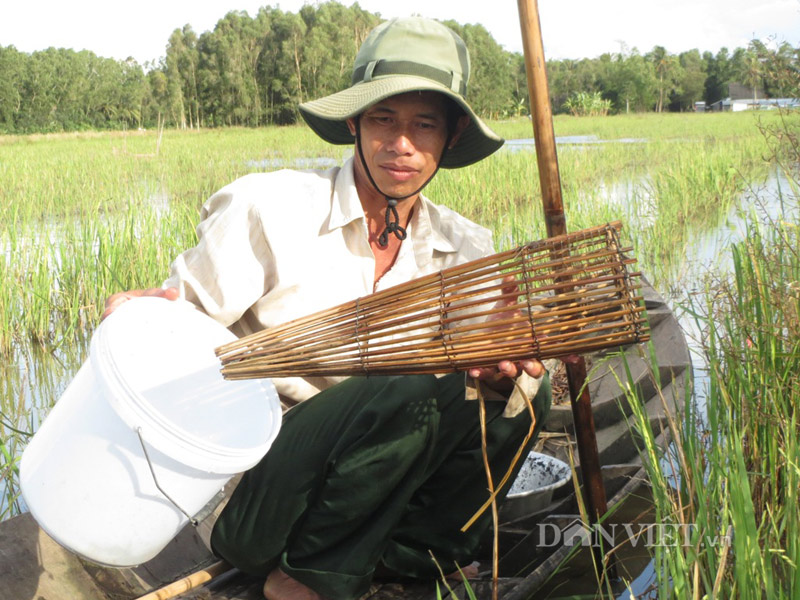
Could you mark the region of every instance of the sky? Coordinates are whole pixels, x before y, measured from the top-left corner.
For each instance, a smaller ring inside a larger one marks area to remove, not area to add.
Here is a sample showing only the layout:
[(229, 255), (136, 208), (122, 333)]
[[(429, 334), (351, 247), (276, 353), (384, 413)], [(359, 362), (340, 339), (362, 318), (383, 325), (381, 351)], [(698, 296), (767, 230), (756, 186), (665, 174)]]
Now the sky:
[[(603, 53), (626, 51), (636, 47), (643, 54), (659, 44), (674, 54), (694, 48), (716, 52), (722, 47), (745, 47), (752, 38), (774, 43), (788, 42), (796, 48), (800, 44), (800, 0), (539, 0), (539, 8), (546, 59), (593, 58)], [(167, 40), (172, 31), (188, 23), (198, 34), (212, 29), (217, 21), (229, 11), (244, 10), (254, 17), (261, 5), (276, 6), (287, 12), (297, 12), (308, 0), (132, 0), (0, 0), (0, 46), (14, 45), (19, 51), (28, 52), (54, 47), (90, 50), (100, 56), (121, 59), (132, 57), (142, 64), (164, 56)], [(522, 52), (517, 3), (513, 0), (359, 0), (360, 7), (385, 18), (414, 15), (482, 24), (507, 51)], [(350, 5), (352, 0), (341, 0), (341, 4)]]

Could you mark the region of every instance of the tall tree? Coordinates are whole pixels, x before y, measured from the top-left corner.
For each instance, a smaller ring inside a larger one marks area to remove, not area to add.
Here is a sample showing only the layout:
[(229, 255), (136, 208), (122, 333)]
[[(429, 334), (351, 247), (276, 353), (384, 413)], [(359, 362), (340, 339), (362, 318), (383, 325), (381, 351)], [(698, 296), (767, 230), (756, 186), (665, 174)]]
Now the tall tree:
[(707, 66), (707, 76), (705, 84), (705, 100), (708, 106), (729, 97), (729, 87), (732, 76), (732, 64), (728, 49), (724, 46), (714, 55), (708, 51), (702, 55)]
[(180, 113), (180, 124), (184, 127), (200, 127), (202, 123), (200, 108), (198, 78), (197, 73), (199, 58), (199, 53), (197, 47), (197, 36), (189, 24), (180, 29), (175, 29), (168, 40), (166, 55), (166, 71), (170, 81), (170, 92), (172, 100)]
[(747, 86), (752, 90), (754, 104), (758, 99), (758, 90), (763, 87), (763, 73), (762, 60), (766, 55), (766, 48), (758, 40), (752, 40), (746, 49), (739, 49), (735, 52), (733, 61), (734, 65), (733, 70), (733, 74), (739, 82)]
[(303, 74), (300, 68), (302, 41), (299, 37), (300, 33), (305, 31), (305, 24), (299, 16), (283, 12), (279, 9), (267, 7), (259, 10), (259, 17), (270, 24), (263, 40), (258, 60), (257, 75), (261, 92), (264, 99), (266, 123), (285, 124), (294, 122), (298, 119), (297, 105), (302, 93)]
[(508, 94), (498, 93), (502, 90), (510, 92), (513, 88), (513, 63), (509, 54), (496, 42), (483, 25), (477, 24), (461, 25), (451, 20), (444, 23), (461, 36), (469, 50), (471, 63), (471, 69), (469, 89), (469, 98), (472, 106), (478, 111), (490, 117), (497, 117), (506, 115), (511, 107)]
[(201, 93), (206, 114), (212, 120), (214, 125), (256, 125), (260, 123), (261, 105), (256, 73), (262, 38), (256, 22), (245, 12), (231, 11), (219, 21), (212, 32), (203, 33), (197, 43), (200, 54), (198, 75), (205, 81)]
[(315, 7), (306, 5), (301, 9), (300, 14), (306, 26), (306, 34), (303, 49), (303, 66), (307, 94), (311, 97), (320, 97), (337, 91), (350, 84), (351, 68), (355, 54), (353, 50), (352, 37), (354, 16), (350, 10), (337, 2), (328, 2)]
[(10, 134), (17, 130), (17, 115), (21, 109), (23, 98), (21, 91), (25, 67), (25, 55), (17, 51), (14, 46), (0, 47), (0, 130)]
[(565, 59), (557, 61), (548, 61), (547, 68), (551, 99), (554, 110), (562, 109), (568, 98), (572, 97), (577, 93), (583, 92), (592, 93), (601, 90), (599, 82), (599, 71), (597, 61), (586, 59), (579, 60)]
[(659, 113), (664, 110), (665, 104), (671, 95), (679, 93), (680, 65), (677, 59), (674, 55), (669, 54), (665, 48), (661, 46), (655, 46), (646, 57), (653, 63), (658, 83), (658, 97), (655, 109)]
[(705, 83), (707, 77), (705, 61), (697, 48), (680, 54), (678, 58), (680, 66), (680, 78), (678, 82), (678, 87), (680, 91), (672, 96), (670, 110), (692, 110), (695, 103), (704, 97)]
[(623, 44), (619, 53), (601, 55), (595, 62), (598, 75), (598, 87), (602, 90), (603, 97), (610, 100), (617, 112), (639, 112), (652, 110), (657, 101), (658, 93), (658, 84), (653, 63), (642, 56), (636, 47), (630, 50)]
[(762, 49), (762, 61), (765, 90), (770, 98), (795, 98), (800, 97), (800, 53), (800, 47), (796, 48), (787, 42), (783, 42), (774, 50)]

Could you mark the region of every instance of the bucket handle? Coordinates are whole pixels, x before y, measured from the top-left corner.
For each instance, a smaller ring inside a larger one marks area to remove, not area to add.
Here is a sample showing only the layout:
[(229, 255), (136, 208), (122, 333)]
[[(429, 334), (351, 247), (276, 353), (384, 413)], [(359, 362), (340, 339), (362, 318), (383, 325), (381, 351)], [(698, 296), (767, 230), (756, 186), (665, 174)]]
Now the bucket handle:
[(154, 470), (142, 436), (142, 429), (140, 425), (135, 430), (137, 434), (155, 485), (157, 488), (164, 496), (170, 502), (183, 514), (187, 517), (192, 526), (197, 527), (199, 523), (198, 519), (190, 515), (174, 500), (170, 496), (161, 486), (159, 483)]

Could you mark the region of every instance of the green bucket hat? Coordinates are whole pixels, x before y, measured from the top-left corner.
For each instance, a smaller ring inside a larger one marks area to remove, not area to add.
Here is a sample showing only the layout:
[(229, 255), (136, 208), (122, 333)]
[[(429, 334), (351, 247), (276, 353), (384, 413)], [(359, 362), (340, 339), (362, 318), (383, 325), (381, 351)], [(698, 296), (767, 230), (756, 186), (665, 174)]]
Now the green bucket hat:
[(487, 157), (501, 147), (505, 141), (491, 130), (475, 113), (465, 99), (470, 68), (468, 51), (462, 39), (451, 29), (433, 20), (416, 17), (394, 19), (381, 24), (372, 30), (362, 45), (355, 59), (351, 87), (326, 97), (301, 104), (299, 110), (310, 127), (323, 139), (334, 144), (352, 144), (354, 140), (346, 124), (346, 120), (360, 114), (370, 106), (388, 97), (412, 91), (432, 91), (444, 94), (457, 103), (471, 119), (455, 146), (445, 153), (440, 166), (444, 168), (454, 168), (466, 166)]

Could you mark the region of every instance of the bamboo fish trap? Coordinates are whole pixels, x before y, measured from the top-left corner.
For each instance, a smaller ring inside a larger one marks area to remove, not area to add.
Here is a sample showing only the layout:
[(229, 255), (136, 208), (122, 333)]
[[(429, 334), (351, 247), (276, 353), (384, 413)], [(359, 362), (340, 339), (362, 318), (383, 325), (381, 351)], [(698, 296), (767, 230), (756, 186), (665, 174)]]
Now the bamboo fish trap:
[(637, 294), (639, 273), (628, 272), (635, 259), (625, 256), (631, 249), (619, 247), (620, 222), (610, 224), (526, 244), (518, 248), (452, 267), (308, 316), (245, 337), (217, 349), (226, 379), (267, 378), (271, 377), (441, 373), (495, 365), (499, 360), (543, 359), (615, 347), (649, 340), (642, 299)]

